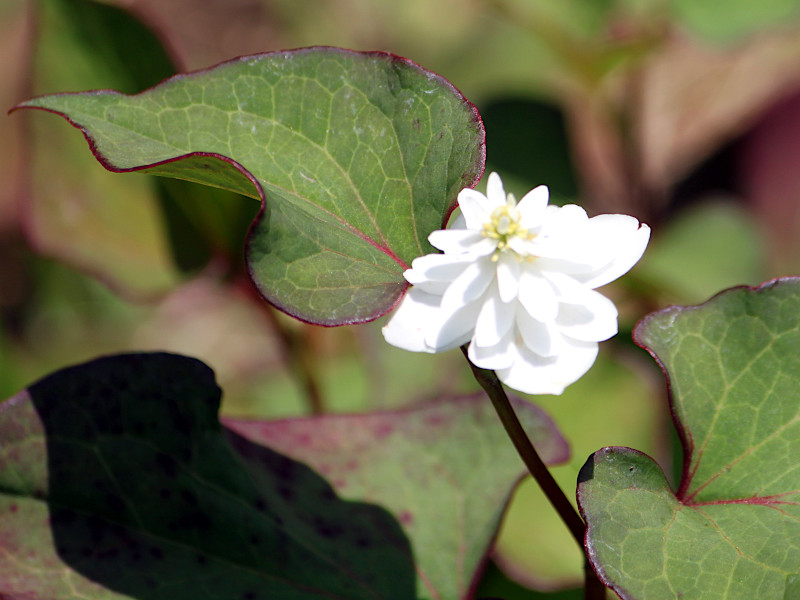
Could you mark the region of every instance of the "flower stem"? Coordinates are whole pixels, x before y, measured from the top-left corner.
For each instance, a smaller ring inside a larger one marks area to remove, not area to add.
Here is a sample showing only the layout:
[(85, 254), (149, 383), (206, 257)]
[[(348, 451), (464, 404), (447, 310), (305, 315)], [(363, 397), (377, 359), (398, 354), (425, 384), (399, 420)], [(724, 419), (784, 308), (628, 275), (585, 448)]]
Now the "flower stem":
[[(533, 477), (559, 515), (582, 550), (584, 546), (585, 525), (581, 517), (555, 480), (541, 458), (525, 432), (495, 372), (475, 366), (469, 359), (466, 346), (462, 346), (461, 349), (477, 381), (488, 395), (505, 429), (523, 461)], [(585, 579), (584, 600), (604, 600), (606, 589), (587, 560), (584, 566)]]

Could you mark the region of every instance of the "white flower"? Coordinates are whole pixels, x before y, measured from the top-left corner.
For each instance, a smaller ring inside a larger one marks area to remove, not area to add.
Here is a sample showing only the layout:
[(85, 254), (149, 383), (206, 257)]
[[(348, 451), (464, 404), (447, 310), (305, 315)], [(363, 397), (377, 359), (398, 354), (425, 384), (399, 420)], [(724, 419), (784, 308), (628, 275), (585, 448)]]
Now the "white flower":
[(382, 332), (387, 341), (396, 346), (416, 352), (441, 352), (469, 343), (468, 356), (476, 366), (497, 371), (499, 379), (513, 389), (532, 394), (558, 394), (584, 374), (596, 360), (598, 343), (617, 334), (617, 310), (613, 303), (595, 290), (625, 274), (641, 257), (649, 240), (650, 228), (627, 215), (601, 215), (590, 218), (579, 205), (548, 206), (548, 189), (541, 185), (528, 193), (518, 202), (505, 192), (499, 176), (493, 172), (488, 179), (486, 196), (472, 189), (462, 189), (457, 199), (462, 212), (450, 229), (434, 231), (427, 239), (444, 254), (431, 254), (417, 258), (403, 275), (412, 285)]

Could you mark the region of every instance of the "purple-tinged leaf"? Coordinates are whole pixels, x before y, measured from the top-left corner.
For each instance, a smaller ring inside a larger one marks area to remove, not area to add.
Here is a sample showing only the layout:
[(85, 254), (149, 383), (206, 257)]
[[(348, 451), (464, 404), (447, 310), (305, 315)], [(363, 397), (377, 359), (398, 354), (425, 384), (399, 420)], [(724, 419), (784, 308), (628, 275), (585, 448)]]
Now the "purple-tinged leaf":
[[(490, 403), (483, 393), (433, 402), (412, 410), (364, 415), (339, 415), (268, 422), (225, 419), (225, 425), (243, 436), (308, 464), (328, 479), (343, 498), (372, 502), (387, 508), (400, 522), (412, 545), (418, 575), (417, 592), (419, 597), (445, 600), (469, 598), (512, 491), (526, 471)], [(514, 406), (544, 460), (551, 464), (567, 461), (569, 455), (567, 444), (550, 419), (539, 408), (515, 398)]]

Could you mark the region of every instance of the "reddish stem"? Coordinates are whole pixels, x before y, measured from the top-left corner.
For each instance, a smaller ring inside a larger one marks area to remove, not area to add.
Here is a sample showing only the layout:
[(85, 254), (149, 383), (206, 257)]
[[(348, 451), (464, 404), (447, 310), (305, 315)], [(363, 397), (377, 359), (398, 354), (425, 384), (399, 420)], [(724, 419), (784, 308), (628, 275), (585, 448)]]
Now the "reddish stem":
[[(466, 345), (461, 347), (462, 351), (469, 364), (474, 376), (489, 397), (505, 429), (523, 461), (533, 477), (559, 515), (582, 550), (584, 549), (585, 524), (577, 511), (553, 477), (528, 437), (510, 403), (504, 389), (495, 372), (477, 367), (468, 358)], [(584, 600), (604, 600), (606, 589), (587, 560), (584, 566), (585, 577)]]

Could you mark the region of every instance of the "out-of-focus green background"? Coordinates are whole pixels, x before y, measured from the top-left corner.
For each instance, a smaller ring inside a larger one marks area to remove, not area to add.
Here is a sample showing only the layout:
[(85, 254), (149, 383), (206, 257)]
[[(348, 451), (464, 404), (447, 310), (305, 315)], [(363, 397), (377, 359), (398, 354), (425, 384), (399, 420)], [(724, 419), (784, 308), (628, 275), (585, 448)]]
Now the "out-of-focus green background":
[[(573, 444), (573, 461), (554, 470), (560, 483), (573, 496), (576, 473), (588, 454), (605, 445), (630, 445), (652, 454), (674, 474), (681, 457), (671, 430), (661, 376), (650, 358), (630, 342), (631, 327), (646, 313), (669, 304), (701, 302), (723, 288), (796, 273), (800, 262), (800, 4), (795, 0), (439, 0), (112, 0), (0, 0), (0, 99), (6, 109), (35, 94), (105, 88), (135, 93), (178, 71), (202, 68), (237, 55), (312, 45), (387, 50), (409, 58), (451, 80), (480, 109), (487, 131), (487, 170), (498, 170), (518, 197), (536, 184), (548, 184), (555, 202), (579, 202), (592, 213), (620, 212), (634, 215), (653, 226), (652, 246), (631, 274), (604, 290), (621, 307), (621, 335), (603, 345), (597, 366), (562, 396), (533, 399), (551, 413)], [(242, 271), (242, 240), (259, 206), (252, 200), (182, 182), (107, 173), (93, 158), (80, 134), (55, 116), (21, 111), (0, 119), (0, 182), (0, 398), (7, 397), (52, 370), (102, 354), (130, 350), (165, 349), (200, 357), (215, 369), (225, 393), (225, 413), (276, 418), (310, 412), (377, 410), (475, 386), (459, 352), (432, 357), (409, 354), (385, 345), (380, 334), (381, 321), (358, 327), (327, 329), (304, 326), (270, 309), (255, 297)], [(525, 482), (514, 501), (479, 595), (519, 599), (578, 599), (581, 555), (532, 484)]]

